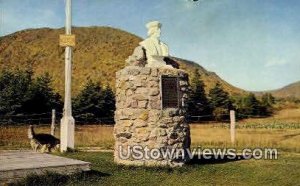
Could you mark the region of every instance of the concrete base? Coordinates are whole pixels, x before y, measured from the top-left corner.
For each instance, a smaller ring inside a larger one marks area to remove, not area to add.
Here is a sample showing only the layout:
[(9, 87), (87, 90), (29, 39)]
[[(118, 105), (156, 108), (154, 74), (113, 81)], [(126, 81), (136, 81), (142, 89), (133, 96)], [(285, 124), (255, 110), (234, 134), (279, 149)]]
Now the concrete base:
[(25, 177), (32, 174), (44, 174), (49, 171), (61, 174), (72, 174), (77, 172), (86, 171), (90, 171), (90, 163), (73, 159), (61, 157), (53, 155), (28, 151), (17, 151), (13, 152), (0, 152), (0, 183), (5, 183), (12, 182)]
[(74, 145), (75, 121), (73, 117), (71, 116), (64, 116), (61, 120), (61, 126), (60, 137), (61, 135), (60, 142), (61, 140), (60, 148), (61, 152), (65, 152), (69, 149), (74, 149)]

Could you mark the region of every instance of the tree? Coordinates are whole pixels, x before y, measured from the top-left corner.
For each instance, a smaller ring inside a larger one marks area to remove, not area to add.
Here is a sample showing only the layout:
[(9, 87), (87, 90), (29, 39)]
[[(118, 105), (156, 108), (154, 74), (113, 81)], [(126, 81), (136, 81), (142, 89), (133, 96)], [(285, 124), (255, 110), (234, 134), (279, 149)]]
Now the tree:
[(188, 101), (188, 114), (192, 116), (207, 115), (209, 115), (211, 112), (210, 106), (208, 100), (206, 96), (204, 87), (206, 87), (201, 79), (201, 76), (197, 68), (194, 72), (192, 80), (191, 79), (192, 91)]
[(5, 115), (18, 114), (23, 112), (24, 111), (22, 107), (23, 107), (25, 101), (26, 102), (30, 98), (28, 94), (32, 81), (32, 71), (30, 70), (23, 71), (17, 70), (16, 72), (6, 71), (2, 71), (0, 75), (0, 113), (1, 115)]
[(113, 92), (110, 87), (102, 88), (99, 83), (91, 82), (93, 81), (89, 80), (82, 91), (81, 91), (73, 101), (74, 115), (78, 122), (84, 123), (89, 122), (105, 122), (109, 121), (112, 122), (113, 120), (114, 113), (115, 109), (115, 97)]
[(89, 121), (94, 122), (96, 118), (97, 117), (101, 116), (104, 104), (103, 102), (102, 95), (102, 90), (99, 84), (95, 83), (90, 80), (89, 80), (82, 91), (77, 95), (73, 102), (74, 114), (75, 118), (80, 121), (81, 120), (85, 120), (85, 123)]
[(264, 105), (273, 106), (271, 105), (275, 104), (275, 99), (271, 93), (265, 93), (264, 95), (263, 93), (261, 100), (262, 98), (262, 104)]
[(115, 95), (111, 88), (107, 85), (103, 91), (102, 96), (103, 96), (104, 104), (105, 111), (104, 116), (109, 118), (112, 119), (114, 118), (114, 112), (116, 108), (115, 105)]
[(260, 115), (261, 107), (261, 105), (259, 101), (255, 96), (253, 93), (249, 93), (249, 94), (245, 96), (240, 98), (236, 104), (237, 106), (237, 110), (240, 117), (243, 118), (247, 117), (256, 116)]
[(273, 112), (273, 104), (275, 104), (275, 99), (271, 93), (266, 93), (262, 95), (261, 102), (261, 108), (260, 115), (265, 116), (270, 116)]
[(26, 113), (44, 113), (49, 112), (53, 109), (60, 110), (62, 110), (62, 103), (61, 96), (57, 93), (55, 93), (53, 89), (51, 87), (52, 78), (50, 77), (49, 73), (45, 73), (45, 74), (33, 80), (27, 93), (27, 99), (24, 103), (22, 107), (23, 111)]
[(210, 90), (209, 92), (210, 104), (213, 109), (213, 114), (215, 118), (215, 119), (220, 120), (224, 118), (223, 116), (228, 115), (229, 111), (229, 110), (233, 108), (231, 100), (228, 93), (225, 91), (223, 89), (220, 83), (216, 83), (215, 87)]
[(253, 93), (250, 93), (245, 99), (245, 114), (252, 115), (260, 115), (260, 103), (258, 99), (257, 99)]
[(243, 118), (257, 116), (270, 116), (273, 112), (273, 108), (272, 106), (275, 102), (275, 98), (269, 93), (263, 94), (260, 102), (253, 93), (249, 93), (248, 95), (244, 96), (235, 97), (235, 107), (237, 110), (238, 116), (239, 118)]
[[(33, 74), (32, 70), (27, 70), (23, 71), (17, 70), (15, 71), (2, 71), (0, 74), (0, 114), (6, 117), (1, 122), (5, 123), (10, 122), (21, 123), (29, 119), (33, 123), (41, 121), (46, 122), (50, 120), (51, 109), (55, 109), (60, 110), (62, 105), (61, 98), (59, 94), (55, 93), (51, 86), (51, 78), (48, 73), (44, 75), (35, 79), (32, 78)], [(35, 114), (48, 113), (50, 114), (47, 116), (43, 116), (47, 120), (43, 120), (40, 115)], [(28, 114), (32, 115), (29, 118)]]
[(228, 109), (226, 110), (232, 109), (232, 103), (230, 99), (229, 94), (225, 91), (223, 89), (220, 83), (216, 83), (215, 87), (210, 90), (209, 93), (210, 103), (213, 108), (222, 107), (220, 108)]

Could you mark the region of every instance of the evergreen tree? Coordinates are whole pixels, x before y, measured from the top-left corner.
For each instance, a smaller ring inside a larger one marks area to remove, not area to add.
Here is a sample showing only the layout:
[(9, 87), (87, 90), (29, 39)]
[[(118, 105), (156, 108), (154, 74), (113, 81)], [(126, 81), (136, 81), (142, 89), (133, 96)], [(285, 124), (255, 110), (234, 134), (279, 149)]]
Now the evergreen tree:
[(82, 91), (81, 91), (73, 101), (74, 115), (78, 122), (95, 122), (97, 118), (102, 116), (104, 105), (104, 101), (102, 97), (102, 89), (100, 85), (89, 80)]
[(201, 76), (197, 68), (194, 72), (192, 80), (191, 79), (192, 91), (188, 101), (188, 114), (191, 116), (208, 115), (212, 112), (211, 111), (208, 100), (206, 96), (204, 87), (206, 87), (201, 79)]
[(115, 108), (115, 95), (111, 88), (107, 85), (105, 89), (104, 88), (102, 96), (104, 101), (104, 105), (105, 111), (104, 116), (108, 118), (108, 120), (113, 121)]
[(237, 109), (238, 117), (241, 118), (257, 116), (268, 116), (272, 114), (273, 113), (273, 109), (272, 105), (275, 103), (275, 99), (271, 94), (267, 93), (262, 96), (261, 101), (259, 101), (253, 93), (249, 93), (248, 95), (241, 97), (243, 96), (237, 97), (235, 99), (235, 108)]
[(26, 113), (42, 113), (51, 112), (52, 109), (56, 109), (57, 111), (61, 111), (62, 107), (62, 103), (61, 96), (57, 93), (55, 93), (51, 86), (52, 79), (48, 73), (45, 74), (36, 78), (37, 79), (33, 80), (27, 93), (27, 99), (24, 103), (22, 107), (22, 110)]
[(246, 117), (251, 117), (251, 115), (255, 116), (260, 115), (260, 111), (261, 109), (259, 100), (257, 99), (253, 93), (249, 93), (246, 97), (243, 98), (242, 102), (242, 106), (240, 107), (239, 112), (241, 114), (246, 115)]
[(223, 89), (220, 83), (216, 83), (215, 87), (210, 90), (209, 92), (210, 104), (213, 109), (213, 114), (216, 120), (219, 120), (224, 119), (227, 114), (228, 116), (229, 110), (233, 108), (231, 100), (228, 93), (225, 91)]
[(262, 103), (263, 105), (272, 106), (274, 103), (275, 105), (275, 99), (271, 93), (265, 93), (264, 95), (263, 93), (261, 100), (262, 98)]
[(268, 116), (272, 114), (273, 112), (273, 104), (275, 104), (275, 99), (272, 95), (271, 93), (266, 93), (262, 95), (261, 102), (261, 108), (260, 115), (264, 116)]
[(30, 99), (28, 92), (30, 88), (32, 80), (32, 72), (31, 70), (23, 71), (17, 70), (16, 72), (6, 71), (2, 71), (0, 75), (0, 113), (1, 115), (5, 115), (18, 114), (23, 112), (24, 111), (22, 107), (26, 101)]
[(113, 121), (114, 114), (115, 108), (115, 98), (114, 94), (112, 90), (109, 86), (103, 89), (98, 83), (93, 82), (89, 80), (83, 89), (73, 101), (74, 114), (77, 121), (83, 123), (92, 122), (99, 123), (97, 122), (109, 123), (107, 122), (112, 123)]
[[(24, 122), (29, 119), (32, 123), (41, 121), (48, 122), (51, 118), (51, 114), (42, 117), (49, 118), (45, 120), (41, 120), (40, 115), (34, 117), (33, 115), (43, 113), (50, 113), (52, 108), (60, 110), (62, 104), (60, 95), (54, 92), (52, 88), (50, 88), (51, 79), (48, 73), (43, 76), (39, 77), (35, 79), (32, 78), (33, 74), (31, 70), (22, 71), (18, 70), (15, 71), (2, 71), (0, 74), (0, 114), (6, 118), (0, 122), (7, 123), (8, 120), (10, 124), (13, 122), (17, 123)], [(29, 117), (28, 114), (32, 115)]]
[(222, 108), (227, 109), (227, 110), (232, 109), (232, 103), (230, 99), (229, 94), (225, 91), (223, 89), (220, 83), (216, 83), (215, 87), (210, 90), (209, 93), (210, 103), (213, 109), (214, 108), (218, 108), (218, 107)]

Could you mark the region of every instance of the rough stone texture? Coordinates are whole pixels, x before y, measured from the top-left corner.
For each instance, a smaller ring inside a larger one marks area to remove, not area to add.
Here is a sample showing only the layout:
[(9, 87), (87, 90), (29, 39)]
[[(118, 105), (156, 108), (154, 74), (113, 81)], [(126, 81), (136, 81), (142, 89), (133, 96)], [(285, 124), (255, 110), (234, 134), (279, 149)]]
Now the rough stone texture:
[[(116, 97), (115, 126), (114, 130), (115, 144), (114, 159), (116, 163), (130, 165), (161, 166), (180, 166), (189, 160), (187, 154), (185, 158), (179, 159), (157, 158), (159, 159), (135, 159), (130, 155), (130, 159), (121, 159), (119, 155), (120, 146), (122, 148), (122, 153), (126, 156), (127, 149), (136, 145), (142, 147), (146, 147), (150, 149), (189, 149), (190, 145), (190, 129), (185, 119), (186, 101), (190, 88), (188, 82), (188, 76), (186, 72), (178, 69), (162, 68), (156, 68), (132, 66), (128, 66), (116, 73)], [(162, 75), (173, 76), (179, 77), (179, 96), (181, 104), (179, 108), (172, 108), (162, 109), (162, 105), (160, 83), (160, 79)]]
[(131, 56), (130, 55), (126, 61), (126, 65), (131, 66), (138, 66), (143, 67), (145, 66), (147, 62), (146, 61), (146, 56), (145, 49), (141, 46), (139, 46), (135, 48), (133, 54)]

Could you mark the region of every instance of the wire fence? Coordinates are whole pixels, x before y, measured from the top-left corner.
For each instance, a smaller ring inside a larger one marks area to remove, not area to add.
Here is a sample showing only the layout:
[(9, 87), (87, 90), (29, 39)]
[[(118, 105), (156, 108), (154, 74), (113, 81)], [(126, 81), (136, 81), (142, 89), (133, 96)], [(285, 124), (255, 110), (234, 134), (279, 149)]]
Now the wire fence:
[[(188, 122), (193, 123), (208, 123), (206, 124), (217, 122), (230, 122), (230, 114), (228, 113), (229, 114), (224, 114), (212, 115), (214, 114), (206, 115), (200, 115), (194, 116), (196, 115), (191, 116), (187, 116), (187, 118)], [(268, 116), (254, 115), (247, 114), (237, 113), (237, 111), (235, 116), (237, 120), (239, 120), (249, 118), (265, 118)]]
[[(47, 113), (29, 114), (24, 114), (4, 115), (0, 115), (0, 125), (23, 125), (27, 124), (44, 125), (48, 125), (52, 123), (52, 112), (45, 112)], [(186, 117), (187, 121), (191, 123), (207, 123), (207, 124), (215, 122), (226, 122), (226, 123), (230, 121), (230, 117), (229, 113), (227, 114), (218, 114), (218, 116), (212, 114), (206, 115), (194, 115), (190, 116), (190, 115)], [(114, 118), (110, 117), (93, 117), (89, 116), (85, 117), (85, 114), (80, 114), (82, 115), (77, 115), (73, 116), (75, 120), (76, 124), (107, 124), (112, 125), (116, 122), (114, 122)], [(264, 116), (250, 115), (240, 113), (236, 113), (236, 118), (238, 119), (249, 118), (264, 118)], [(54, 119), (55, 117), (55, 119), (54, 123), (59, 124), (61, 119), (64, 113), (56, 112)]]
[[(52, 112), (45, 112), (47, 113), (31, 114), (22, 114), (4, 115), (0, 115), (0, 125), (23, 125), (27, 124), (44, 125), (48, 125), (52, 123)], [(114, 124), (114, 119), (110, 117), (100, 117), (102, 118), (96, 117), (84, 117), (84, 115), (79, 115), (81, 116), (74, 116), (74, 118), (76, 122), (76, 124)], [(54, 117), (55, 119), (54, 123), (59, 124), (61, 119), (63, 115), (63, 113), (56, 112)]]
[[(52, 112), (47, 112), (47, 113), (31, 114), (19, 114), (7, 115), (9, 114), (4, 115), (0, 115), (0, 124), (3, 125), (11, 124), (15, 125), (30, 124), (42, 124), (51, 123)], [(58, 117), (62, 114), (60, 114), (58, 112), (57, 117)]]

